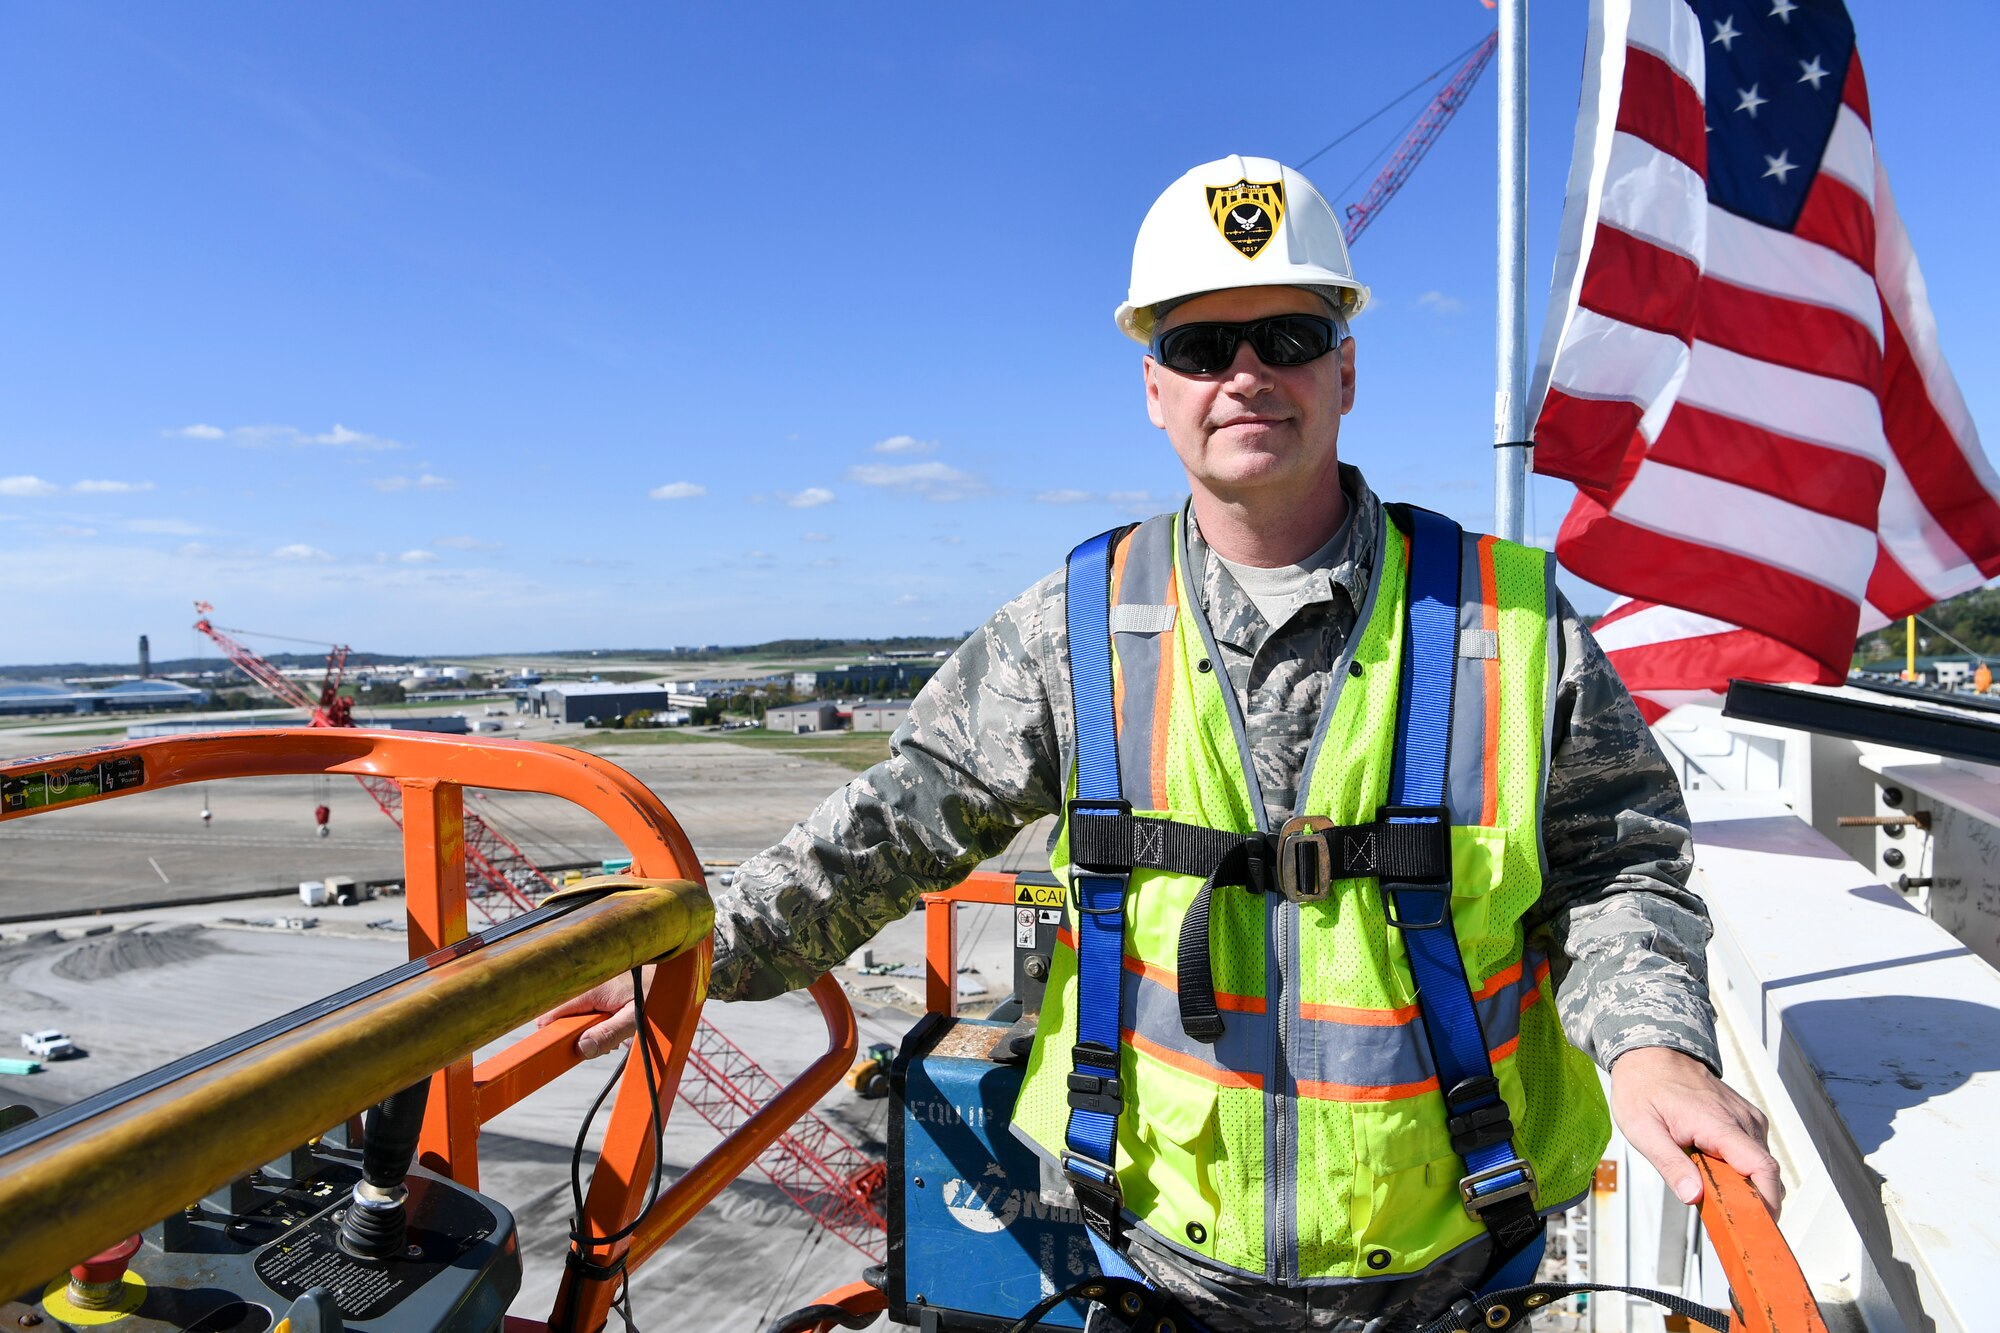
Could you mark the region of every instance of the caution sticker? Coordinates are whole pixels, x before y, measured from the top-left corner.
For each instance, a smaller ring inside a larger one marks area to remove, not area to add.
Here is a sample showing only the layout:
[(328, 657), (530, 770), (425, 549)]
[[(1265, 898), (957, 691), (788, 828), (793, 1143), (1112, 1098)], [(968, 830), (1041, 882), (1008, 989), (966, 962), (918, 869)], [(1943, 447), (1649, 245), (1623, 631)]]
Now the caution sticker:
[(1061, 908), (1064, 900), (1064, 891), (1060, 885), (1042, 885), (1017, 881), (1015, 899), (1017, 905), (1047, 908)]

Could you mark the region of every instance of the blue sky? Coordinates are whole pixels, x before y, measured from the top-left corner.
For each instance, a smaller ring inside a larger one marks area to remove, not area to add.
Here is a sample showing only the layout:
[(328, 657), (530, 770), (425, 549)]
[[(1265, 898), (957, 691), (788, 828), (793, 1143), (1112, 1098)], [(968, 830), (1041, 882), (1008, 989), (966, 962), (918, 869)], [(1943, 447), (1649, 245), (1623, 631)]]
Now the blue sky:
[[(741, 642), (788, 636), (962, 632), (1056, 564), (1075, 539), (1179, 496), (1179, 471), (1142, 412), (1137, 350), (1113, 329), (1136, 224), (1157, 191), (1190, 165), (1237, 150), (1298, 161), (1483, 35), (1493, 18), (1474, 0), (1382, 4), (1013, 6), (8, 5), (0, 49), (0, 254), (0, 589), (0, 661), (124, 660), (143, 631), (163, 658), (192, 651), (193, 600), (214, 601), (219, 622), (409, 654)], [(1341, 445), (1382, 492), (1490, 524), (1495, 113), (1491, 72), (1440, 144), (1355, 250), (1376, 302), (1359, 323), (1361, 392)], [(1977, 418), (1995, 430), (1994, 116), (1985, 103), (2000, 6), (1853, 0), (1881, 147), (1931, 287), (1945, 347)], [(1540, 0), (1532, 17), (1532, 336), (1538, 335), (1569, 153), (1586, 6)], [(1414, 99), (1307, 168), (1338, 206), (1365, 189), (1369, 162), (1422, 99)], [(1569, 488), (1536, 482), (1534, 528), (1553, 532)]]

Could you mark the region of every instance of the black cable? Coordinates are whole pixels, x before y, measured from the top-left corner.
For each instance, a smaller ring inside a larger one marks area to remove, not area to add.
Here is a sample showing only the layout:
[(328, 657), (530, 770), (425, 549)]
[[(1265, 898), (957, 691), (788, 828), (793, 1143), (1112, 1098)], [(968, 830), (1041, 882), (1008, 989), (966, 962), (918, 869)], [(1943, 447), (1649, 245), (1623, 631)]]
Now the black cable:
[(1484, 42), (1483, 38), (1455, 56), (1446, 64), (1424, 77), (1397, 96), (1308, 157), (1295, 164), (1295, 169), (1302, 169), (1316, 159), (1348, 139), (1420, 89), (1440, 77), (1447, 71), (1462, 63)]
[[(656, 1159), (647, 1198), (629, 1223), (602, 1237), (585, 1230), (585, 1204), (581, 1181), (582, 1156), (590, 1127), (612, 1089), (618, 1086), (630, 1062), (629, 1048), (592, 1103), (581, 1126), (573, 1148), (570, 1178), (574, 1211), (571, 1221), (569, 1265), (595, 1277), (589, 1270), (604, 1268), (587, 1257), (589, 1252), (630, 1237), (657, 1200), (664, 1179), (664, 1123), (660, 1103), (659, 1074), (649, 1025), (646, 1020), (644, 979), (641, 967), (632, 970), (637, 1028), (633, 1043), (639, 1050), (646, 1081)], [(621, 1253), (606, 1275), (616, 1274), (620, 1285), (612, 1303), (626, 1325), (627, 1333), (636, 1333), (630, 1307), (628, 1252)]]

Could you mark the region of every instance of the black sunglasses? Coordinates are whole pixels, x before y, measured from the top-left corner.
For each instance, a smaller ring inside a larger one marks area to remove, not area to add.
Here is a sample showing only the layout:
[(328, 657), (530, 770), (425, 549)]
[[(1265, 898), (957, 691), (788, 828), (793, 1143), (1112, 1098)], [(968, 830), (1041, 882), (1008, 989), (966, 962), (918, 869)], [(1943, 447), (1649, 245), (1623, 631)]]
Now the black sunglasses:
[(1218, 373), (1232, 364), (1240, 344), (1247, 339), (1261, 361), (1269, 367), (1296, 367), (1320, 358), (1339, 345), (1340, 337), (1334, 321), (1326, 317), (1301, 314), (1285, 314), (1245, 323), (1197, 323), (1181, 325), (1154, 335), (1148, 349), (1159, 363), (1181, 374), (1200, 375)]

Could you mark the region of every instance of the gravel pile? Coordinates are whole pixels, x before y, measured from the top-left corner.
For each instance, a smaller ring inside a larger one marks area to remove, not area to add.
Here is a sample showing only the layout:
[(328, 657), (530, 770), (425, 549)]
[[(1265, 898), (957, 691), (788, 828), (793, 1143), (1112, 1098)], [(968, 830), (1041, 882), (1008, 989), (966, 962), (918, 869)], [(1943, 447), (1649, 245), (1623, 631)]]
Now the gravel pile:
[(193, 961), (228, 949), (211, 938), (207, 929), (196, 922), (160, 930), (127, 930), (88, 940), (56, 962), (51, 970), (58, 976), (77, 981), (96, 981), (136, 971)]

